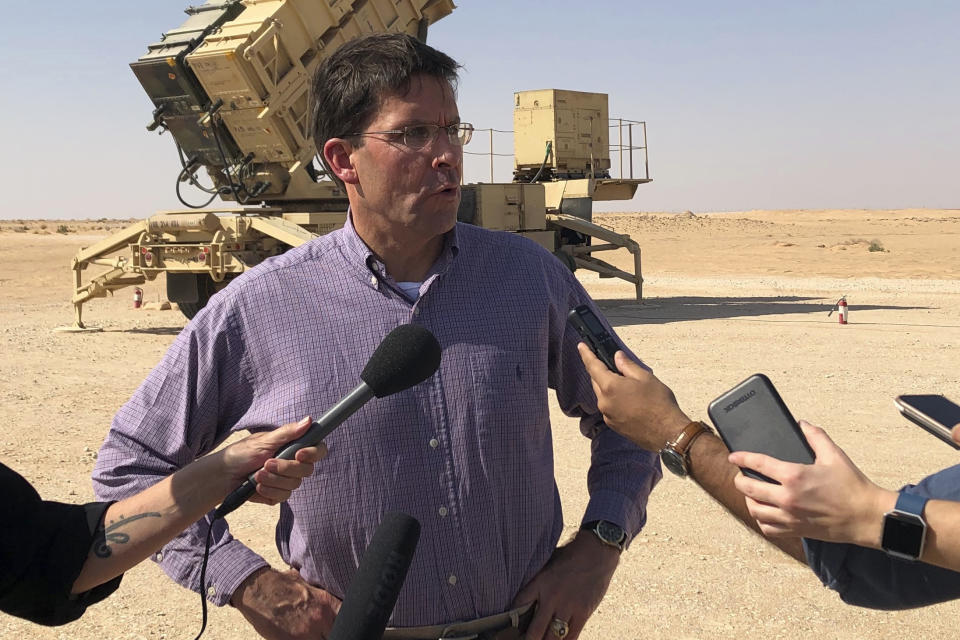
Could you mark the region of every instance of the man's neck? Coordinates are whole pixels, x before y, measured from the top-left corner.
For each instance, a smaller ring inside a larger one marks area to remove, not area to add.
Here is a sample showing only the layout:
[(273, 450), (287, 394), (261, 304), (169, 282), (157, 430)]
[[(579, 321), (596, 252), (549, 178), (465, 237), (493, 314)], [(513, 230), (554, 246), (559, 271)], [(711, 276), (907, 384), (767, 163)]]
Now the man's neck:
[(384, 263), (387, 272), (396, 282), (422, 282), (433, 265), (439, 257), (444, 245), (443, 235), (426, 239), (422, 238), (408, 238), (403, 234), (374, 229), (364, 229), (357, 227), (357, 233), (377, 257)]

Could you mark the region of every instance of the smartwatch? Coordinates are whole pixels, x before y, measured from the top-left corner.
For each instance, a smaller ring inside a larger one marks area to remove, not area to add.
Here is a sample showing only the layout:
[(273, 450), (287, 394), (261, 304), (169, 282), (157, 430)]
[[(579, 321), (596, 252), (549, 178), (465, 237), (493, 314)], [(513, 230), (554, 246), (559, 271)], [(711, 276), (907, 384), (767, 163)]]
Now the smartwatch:
[(909, 560), (916, 560), (920, 558), (923, 552), (927, 528), (927, 524), (922, 516), (928, 498), (914, 494), (901, 492), (895, 505), (894, 509), (884, 514), (881, 547), (887, 554), (894, 557)]
[(594, 533), (601, 542), (607, 545), (615, 548), (621, 553), (624, 549), (627, 536), (626, 532), (619, 526), (614, 523), (604, 520), (598, 520), (585, 523), (581, 526), (581, 530), (588, 530)]
[(666, 443), (659, 453), (664, 466), (673, 473), (681, 477), (689, 476), (689, 451), (694, 441), (703, 434), (713, 431), (701, 421), (695, 421), (688, 424), (673, 441)]

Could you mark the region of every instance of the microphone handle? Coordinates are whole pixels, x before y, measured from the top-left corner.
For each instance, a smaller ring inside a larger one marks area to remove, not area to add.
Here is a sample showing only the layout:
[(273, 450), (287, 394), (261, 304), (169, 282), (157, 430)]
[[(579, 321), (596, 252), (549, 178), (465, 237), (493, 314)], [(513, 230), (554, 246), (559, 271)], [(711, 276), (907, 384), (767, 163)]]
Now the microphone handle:
[(420, 523), (414, 518), (406, 514), (394, 512), (386, 514), (361, 559), (357, 571), (347, 589), (329, 636), (329, 640), (380, 640), (391, 616), (416, 550), (420, 533)]
[[(373, 397), (375, 393), (365, 382), (361, 382), (357, 387), (339, 401), (317, 420), (311, 426), (303, 436), (282, 446), (273, 457), (279, 459), (292, 460), (298, 451), (304, 448), (318, 445), (322, 440)], [(214, 519), (225, 517), (244, 503), (252, 496), (256, 488), (255, 471), (236, 489), (228, 495), (214, 513)]]

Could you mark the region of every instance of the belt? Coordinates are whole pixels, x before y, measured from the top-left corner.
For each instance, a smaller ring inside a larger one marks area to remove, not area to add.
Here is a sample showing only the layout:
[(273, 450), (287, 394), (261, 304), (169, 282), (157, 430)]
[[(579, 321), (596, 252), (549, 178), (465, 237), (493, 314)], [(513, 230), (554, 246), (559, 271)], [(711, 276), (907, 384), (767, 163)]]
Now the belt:
[(382, 636), (383, 640), (504, 640), (519, 639), (528, 626), (533, 616), (535, 608), (532, 603), (506, 612), (469, 621), (438, 625), (415, 627), (387, 628)]

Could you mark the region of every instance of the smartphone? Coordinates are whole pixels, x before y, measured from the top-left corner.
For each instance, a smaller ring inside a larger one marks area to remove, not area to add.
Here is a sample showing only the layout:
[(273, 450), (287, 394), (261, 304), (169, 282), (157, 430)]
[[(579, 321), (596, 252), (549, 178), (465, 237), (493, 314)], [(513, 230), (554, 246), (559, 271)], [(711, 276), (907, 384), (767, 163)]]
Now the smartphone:
[[(770, 380), (765, 375), (757, 373), (751, 376), (711, 402), (708, 407), (708, 414), (729, 451), (747, 451), (761, 453), (789, 462), (809, 464), (814, 463), (815, 455), (798, 425)], [(780, 484), (770, 478), (751, 469), (743, 468), (744, 475), (773, 483)]]
[(591, 349), (594, 354), (612, 371), (620, 374), (614, 362), (614, 354), (621, 349), (611, 335), (600, 321), (596, 314), (586, 305), (581, 305), (569, 311), (568, 320), (576, 329), (583, 340)]
[(895, 400), (895, 405), (904, 417), (913, 422), (947, 443), (957, 450), (960, 446), (951, 439), (951, 428), (960, 422), (960, 407), (941, 395), (925, 394), (922, 395), (900, 395)]

